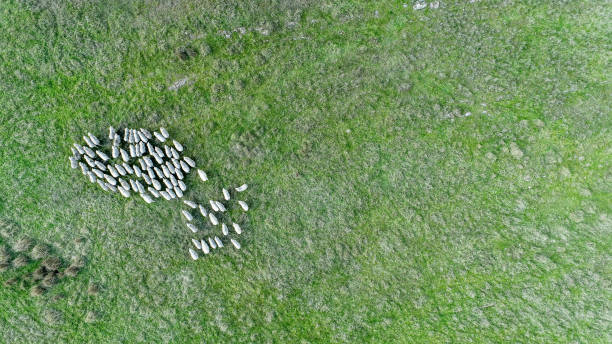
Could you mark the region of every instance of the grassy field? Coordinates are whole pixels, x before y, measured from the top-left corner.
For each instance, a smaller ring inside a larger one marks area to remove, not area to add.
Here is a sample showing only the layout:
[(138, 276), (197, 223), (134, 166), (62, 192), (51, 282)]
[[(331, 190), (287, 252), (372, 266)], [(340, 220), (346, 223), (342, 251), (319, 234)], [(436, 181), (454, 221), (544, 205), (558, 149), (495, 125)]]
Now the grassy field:
[[(413, 10), (413, 4), (394, 1), (321, 2), (299, 1), (62, 1), (4, 0), (0, 4), (0, 247), (10, 262), (0, 274), (0, 343), (13, 343), (593, 343), (612, 343), (612, 126), (611, 97), (612, 6), (606, 1), (442, 1), (438, 9)], [(188, 199), (203, 201), (219, 196), (221, 186), (249, 183), (245, 198), (252, 207), (242, 218), (241, 250), (226, 249), (194, 262), (188, 257), (191, 235), (180, 215), (181, 203), (160, 201), (148, 206), (140, 199), (105, 193), (69, 167), (70, 146), (88, 131), (103, 137), (109, 127), (166, 128), (209, 175), (207, 184), (190, 175)], [(33, 274), (41, 263), (40, 247), (79, 273), (63, 277), (35, 296)]]

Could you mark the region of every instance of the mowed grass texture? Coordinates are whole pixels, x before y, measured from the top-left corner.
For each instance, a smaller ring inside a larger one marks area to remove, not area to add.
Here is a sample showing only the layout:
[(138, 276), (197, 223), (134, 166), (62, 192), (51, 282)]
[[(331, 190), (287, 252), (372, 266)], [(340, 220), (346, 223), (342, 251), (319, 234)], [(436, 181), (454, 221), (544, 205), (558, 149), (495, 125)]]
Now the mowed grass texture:
[[(442, 1), (439, 8), (416, 11), (400, 2), (209, 2), (193, 1), (6, 1), (0, 2), (0, 240), (10, 253), (24, 236), (47, 248), (65, 264), (82, 261), (80, 273), (41, 293), (4, 282), (18, 273), (13, 266), (0, 274), (0, 343), (384, 343), (443, 342), (608, 343), (612, 341), (612, 213), (610, 65), (612, 7), (604, 1)], [(187, 199), (203, 202), (221, 198), (221, 187), (250, 184), (243, 196), (252, 209), (241, 217), (241, 251), (229, 247), (194, 262), (187, 256), (192, 236), (180, 215), (178, 202), (159, 201), (148, 206), (139, 198), (106, 193), (68, 165), (69, 146), (87, 132), (106, 136), (108, 126), (155, 129), (164, 125), (209, 176), (208, 183), (189, 175)], [(20, 269), (35, 270), (37, 262)]]

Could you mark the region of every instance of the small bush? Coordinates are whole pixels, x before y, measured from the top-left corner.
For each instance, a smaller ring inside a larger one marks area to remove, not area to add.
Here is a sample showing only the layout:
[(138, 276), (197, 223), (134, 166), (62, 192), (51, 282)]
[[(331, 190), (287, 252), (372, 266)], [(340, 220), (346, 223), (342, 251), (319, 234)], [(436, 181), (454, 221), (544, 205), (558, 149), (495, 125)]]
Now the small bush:
[(32, 276), (34, 280), (42, 280), (46, 274), (47, 272), (46, 268), (44, 266), (40, 266), (33, 272)]
[(34, 286), (30, 289), (30, 295), (36, 297), (41, 295), (44, 294), (45, 290), (44, 288), (38, 285)]
[(80, 271), (80, 267), (75, 265), (70, 265), (64, 272), (64, 274), (69, 277), (75, 277), (78, 273)]
[(89, 295), (97, 295), (99, 292), (99, 288), (96, 284), (90, 283), (87, 291)]
[(19, 268), (27, 265), (29, 261), (29, 259), (24, 255), (19, 255), (13, 260), (12, 264), (15, 268)]
[(0, 263), (0, 272), (3, 272), (9, 269), (10, 268), (10, 264), (5, 262), (4, 263)]
[(61, 312), (54, 309), (48, 309), (43, 312), (43, 317), (42, 317), (45, 323), (50, 324), (57, 324), (61, 322), (63, 317), (62, 313)]
[(55, 273), (53, 272), (51, 272), (46, 274), (41, 283), (42, 286), (46, 288), (50, 288), (57, 283), (57, 278)]
[(61, 261), (59, 258), (55, 257), (47, 257), (42, 263), (42, 265), (51, 271), (54, 271), (59, 269), (61, 265)]
[(24, 252), (26, 251), (32, 246), (33, 242), (32, 240), (26, 237), (17, 241), (13, 247), (14, 251), (19, 252)]
[(42, 244), (38, 244), (33, 247), (31, 255), (34, 259), (41, 259), (47, 257), (49, 253), (49, 249), (47, 245)]

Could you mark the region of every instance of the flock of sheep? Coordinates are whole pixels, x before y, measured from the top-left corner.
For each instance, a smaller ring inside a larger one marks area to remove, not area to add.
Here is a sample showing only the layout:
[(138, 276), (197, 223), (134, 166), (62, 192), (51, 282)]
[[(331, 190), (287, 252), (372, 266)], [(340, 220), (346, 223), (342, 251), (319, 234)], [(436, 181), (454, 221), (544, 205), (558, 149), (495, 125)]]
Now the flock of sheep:
[[(108, 145), (104, 146), (98, 138), (90, 133), (84, 136), (85, 145), (75, 143), (71, 149), (70, 164), (73, 169), (80, 168), (82, 172), (92, 183), (96, 183), (105, 191), (118, 192), (125, 197), (130, 197), (132, 192), (136, 193), (147, 203), (152, 203), (157, 198), (170, 200), (183, 197), (187, 189), (184, 179), (196, 166), (195, 160), (183, 155), (184, 145), (173, 139), (171, 145), (164, 144), (171, 139), (168, 131), (162, 127), (159, 131), (152, 134), (147, 129), (123, 129), (123, 136), (111, 126), (109, 130)], [(215, 228), (220, 224), (222, 236), (229, 236), (228, 225), (219, 220), (215, 214), (227, 212), (226, 204), (216, 200), (209, 200), (210, 208), (185, 199), (183, 203), (193, 209), (198, 209), (200, 214)], [(192, 239), (194, 246), (205, 254), (209, 254), (211, 250), (224, 247), (223, 242), (218, 235), (198, 240)], [(187, 220), (187, 226), (194, 234), (199, 230), (192, 221), (194, 216), (187, 210), (180, 211)], [(229, 189), (223, 188), (222, 191), (224, 202), (232, 199)], [(207, 174), (202, 169), (197, 169), (198, 175), (203, 182), (208, 180)], [(238, 199), (237, 203), (243, 211), (248, 211), (249, 207), (246, 202)], [(232, 228), (236, 234), (241, 234), (242, 230), (238, 223), (232, 222)], [(189, 248), (189, 255), (196, 261), (199, 257), (196, 250)], [(244, 191), (249, 187), (245, 184), (233, 189), (237, 194)], [(230, 237), (230, 241), (237, 250), (241, 248), (239, 242)]]

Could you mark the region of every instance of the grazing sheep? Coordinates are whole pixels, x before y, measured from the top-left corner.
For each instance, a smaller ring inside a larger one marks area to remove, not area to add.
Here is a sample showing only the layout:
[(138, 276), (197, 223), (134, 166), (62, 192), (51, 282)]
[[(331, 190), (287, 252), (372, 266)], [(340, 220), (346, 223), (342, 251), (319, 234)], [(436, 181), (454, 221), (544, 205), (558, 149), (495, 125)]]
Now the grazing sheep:
[(180, 170), (176, 169), (178, 170), (175, 170), (175, 174), (178, 179), (181, 180), (185, 177), (184, 176), (183, 174)]
[(193, 224), (189, 222), (189, 223), (186, 224), (189, 229), (194, 233), (197, 233), (198, 232), (198, 228)]
[(172, 156), (174, 159), (179, 160), (180, 158), (180, 153), (179, 155), (178, 151), (171, 147), (171, 150), (170, 148), (172, 155)]
[(148, 140), (148, 139), (145, 134), (139, 131), (137, 131), (137, 133), (142, 143), (143, 142), (147, 142)]
[(199, 169), (197, 171), (199, 176), (202, 181), (206, 181), (208, 180), (207, 176), (205, 172)]
[(98, 144), (99, 146), (100, 142), (97, 137), (92, 134), (88, 132), (89, 139), (90, 139), (93, 144), (97, 146)]
[(188, 200), (184, 200), (183, 203), (192, 208), (197, 208), (197, 204), (195, 202)]
[(182, 198), (184, 196), (183, 192), (179, 187), (175, 186), (174, 189), (174, 191), (178, 198)]
[(234, 189), (238, 192), (242, 192), (245, 191), (248, 187), (247, 183), (242, 185)]
[(222, 242), (219, 237), (215, 236), (214, 239), (214, 240), (219, 248), (224, 247), (223, 243)]
[(119, 174), (115, 167), (113, 167), (113, 166), (109, 164), (108, 166), (107, 164), (107, 168), (109, 172), (110, 172), (112, 176), (116, 178), (117, 176), (118, 178)]
[(93, 160), (88, 156), (84, 156), (84, 158), (87, 164), (91, 167), (95, 167), (95, 165), (94, 160)]
[(129, 174), (133, 174), (134, 172), (134, 171), (130, 165), (126, 163), (123, 163), (122, 166), (127, 173)]
[(217, 244), (216, 243), (213, 239), (209, 237), (208, 240), (209, 243), (211, 248), (214, 249), (218, 248), (217, 247)]
[(154, 132), (153, 134), (158, 141), (163, 143), (164, 142), (166, 141), (166, 138), (161, 134), (157, 132)]
[(234, 239), (230, 239), (231, 242), (236, 249), (240, 249), (241, 247), (241, 245)]
[(147, 193), (143, 192), (139, 194), (141, 195), (141, 196), (145, 201), (145, 202), (149, 204), (154, 202), (154, 201)]
[(95, 160), (97, 161), (94, 161), (94, 163), (98, 169), (103, 170), (101, 171), (106, 171), (106, 166), (99, 161)]
[(140, 131), (145, 135), (147, 139), (151, 139), (152, 137), (151, 133), (146, 129), (142, 128), (140, 128)]
[(172, 156), (171, 147), (167, 146), (169, 145), (164, 145), (165, 155), (170, 158)]
[(86, 155), (90, 157), (91, 158), (95, 158), (95, 154), (93, 150), (91, 148), (84, 146), (83, 148)]
[(209, 219), (212, 225), (214, 226), (218, 225), (218, 221), (215, 215), (211, 212), (209, 214), (208, 212), (209, 218)]
[(112, 151), (111, 155), (113, 159), (115, 159), (119, 157), (119, 150), (117, 146), (112, 146)]
[(160, 197), (160, 193), (154, 188), (152, 187), (148, 187), (148, 189), (147, 189), (154, 197), (158, 198)]
[(130, 184), (128, 182), (121, 178), (118, 178), (118, 181), (124, 189), (129, 190), (130, 188)]
[(142, 176), (142, 172), (140, 168), (136, 165), (133, 165), (133, 169), (136, 176), (140, 178)]
[(144, 176), (143, 174), (143, 178), (146, 184), (151, 185), (151, 179), (146, 173)]
[(174, 175), (170, 175), (170, 181), (174, 187), (177, 187), (178, 186), (178, 182), (176, 178), (175, 179)]
[(122, 165), (116, 164), (114, 165), (116, 166), (114, 166), (118, 173), (122, 175), (123, 176), (124, 176), (128, 173), (127, 172)]
[(161, 168), (162, 166), (162, 171), (164, 175), (166, 178), (170, 178), (170, 174), (171, 174), (169, 170), (166, 165), (162, 165)]
[(97, 182), (100, 187), (105, 191), (109, 191), (109, 190), (105, 183), (100, 179), (98, 179)]
[(122, 156), (123, 161), (127, 163), (129, 161), (130, 157), (126, 151), (124, 149), (120, 148), (119, 150), (120, 152), (121, 158)]
[(161, 191), (160, 194), (164, 199), (168, 200), (168, 201), (172, 199), (169, 194), (165, 191)]
[(76, 169), (78, 167), (78, 163), (76, 158), (74, 156), (70, 156), (69, 158), (71, 167), (72, 169)]
[(183, 146), (178, 141), (174, 140), (173, 139), (173, 143), (177, 151), (182, 152), (183, 150)]
[(241, 206), (244, 211), (248, 211), (249, 209), (249, 208), (246, 202), (242, 201), (238, 201), (239, 205)]
[(175, 170), (176, 171), (174, 167), (170, 161), (166, 161), (165, 164), (166, 168), (167, 167), (171, 174), (175, 174)]
[(232, 225), (236, 233), (240, 235), (242, 233), (242, 229), (241, 228), (237, 223), (233, 222), (232, 221)]
[(224, 197), (224, 198), (226, 201), (230, 200), (230, 195), (228, 190), (224, 188), (222, 190)]
[(139, 181), (135, 181), (136, 186), (137, 186), (139, 194), (140, 193), (144, 193), (145, 191), (144, 187)]
[(105, 183), (108, 189), (113, 192), (117, 192), (117, 187), (109, 183)]
[(160, 189), (161, 191), (161, 185), (158, 180), (154, 179), (151, 179), (151, 182), (154, 188), (159, 191)]
[(215, 201), (216, 204), (218, 209), (220, 210), (218, 211), (225, 212), (226, 210), (226, 209), (224, 205), (220, 202), (219, 201)]
[(219, 209), (215, 201), (211, 200), (209, 200), (209, 202), (213, 211), (215, 212), (219, 212)]
[(104, 173), (98, 169), (96, 168), (92, 168), (92, 171), (98, 178), (103, 179), (104, 177)]
[(197, 249), (202, 249), (202, 246), (199, 240), (193, 239), (191, 239), (194, 245)]
[(162, 149), (158, 147), (155, 147), (155, 153), (162, 158), (166, 156), (165, 155)]
[(115, 130), (111, 125), (109, 128), (109, 134), (108, 139), (112, 141), (114, 138), (116, 134)]
[(176, 194), (174, 192), (171, 188), (169, 188), (165, 191), (170, 195), (171, 199), (177, 198)]
[(190, 248), (189, 251), (189, 253), (191, 257), (193, 260), (197, 260), (198, 259), (198, 255), (197, 252)]
[(81, 155), (85, 154), (84, 147), (77, 143), (75, 143), (73, 144), (76, 149)]
[(164, 127), (160, 127), (160, 131), (164, 138), (166, 138), (166, 139), (170, 137), (170, 136), (168, 132)]
[(189, 165), (183, 161), (180, 161), (180, 165), (183, 170), (185, 173), (189, 173), (190, 169)]
[(201, 238), (200, 242), (202, 249), (202, 250), (205, 254), (209, 254), (210, 253), (210, 249), (208, 245), (203, 238), (202, 240)]
[(116, 186), (117, 182), (115, 178), (110, 175), (106, 174), (104, 174), (104, 178), (108, 181), (107, 182), (114, 186), (115, 184)]
[(191, 221), (193, 220), (193, 216), (186, 210), (181, 210), (181, 212), (186, 219), (187, 221)]
[(101, 151), (97, 150), (94, 152), (105, 162), (110, 159), (109, 158), (108, 155)]
[(195, 161), (192, 159), (188, 157), (185, 157), (183, 158), (184, 160), (190, 167), (195, 168), (196, 166)]
[(181, 180), (179, 180), (178, 183), (179, 188), (183, 191), (186, 191), (187, 188), (185, 183)]
[(224, 223), (222, 223), (222, 233), (225, 237), (226, 236), (230, 233), (229, 232), (227, 225)]
[(83, 136), (83, 138), (87, 145), (92, 148), (95, 147), (95, 146), (91, 140), (88, 136)]
[(199, 210), (202, 215), (202, 216), (206, 218), (208, 216), (208, 212), (207, 211), (202, 205), (198, 205)]
[(122, 186), (119, 186), (118, 189), (121, 194), (122, 195), (127, 198), (131, 197), (130, 196), (130, 193), (128, 189), (126, 189)]

